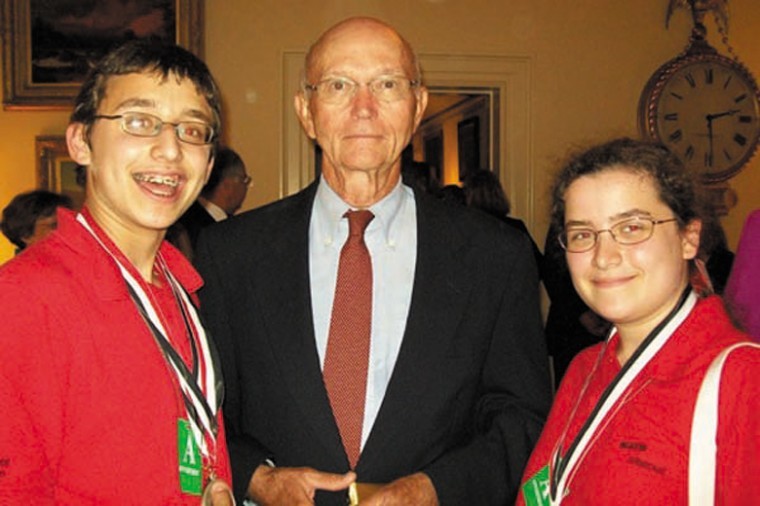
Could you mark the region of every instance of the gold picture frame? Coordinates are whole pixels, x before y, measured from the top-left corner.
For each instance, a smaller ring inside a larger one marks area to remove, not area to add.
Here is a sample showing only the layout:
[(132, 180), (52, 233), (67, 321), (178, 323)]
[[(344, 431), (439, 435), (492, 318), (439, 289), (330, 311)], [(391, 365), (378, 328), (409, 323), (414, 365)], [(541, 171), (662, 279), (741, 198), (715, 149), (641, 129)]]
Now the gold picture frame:
[[(81, 7), (82, 4), (69, 0), (69, 10), (53, 18), (58, 25), (48, 21), (49, 9), (67, 9), (67, 1), (47, 2), (40, 0), (4, 0), (2, 16), (3, 52), (3, 107), (7, 110), (46, 109), (69, 109), (89, 65), (110, 47), (129, 38), (146, 37), (168, 38), (166, 32), (172, 32), (176, 42), (202, 58), (203, 48), (203, 0), (136, 0), (128, 3), (131, 7), (137, 6), (132, 12), (131, 24), (127, 25), (128, 17), (110, 14), (109, 21), (123, 20), (124, 24), (113, 28), (113, 34), (102, 28), (97, 32), (91, 29), (91, 23), (84, 23), (88, 15), (94, 17), (98, 8), (102, 8), (106, 2), (94, 2), (92, 7)], [(127, 5), (123, 2), (108, 2), (114, 5)]]
[(36, 136), (35, 141), (35, 146), (37, 165), (37, 187), (43, 189), (66, 195), (72, 199), (75, 209), (80, 209), (84, 201), (85, 195), (84, 180), (84, 173), (80, 173), (83, 169), (78, 168), (78, 164), (70, 158), (64, 136)]

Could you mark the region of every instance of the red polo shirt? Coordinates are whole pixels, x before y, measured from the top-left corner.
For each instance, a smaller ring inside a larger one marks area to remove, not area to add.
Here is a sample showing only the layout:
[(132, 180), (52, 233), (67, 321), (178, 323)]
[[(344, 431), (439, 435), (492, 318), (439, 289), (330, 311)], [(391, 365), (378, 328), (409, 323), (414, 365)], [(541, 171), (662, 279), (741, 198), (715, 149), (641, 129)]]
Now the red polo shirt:
[[(720, 351), (734, 342), (749, 340), (748, 336), (733, 328), (719, 298), (714, 296), (700, 301), (663, 347), (644, 368), (604, 419), (569, 481), (563, 506), (600, 504), (629, 505), (686, 505), (690, 432), (696, 396), (707, 368)], [(729, 357), (722, 374), (719, 409), (716, 505), (742, 505), (757, 504), (760, 497), (760, 400), (760, 349), (740, 348)], [(574, 360), (562, 382), (545, 427), (523, 475), (523, 484), (549, 462), (554, 449), (566, 427), (565, 450), (578, 433), (604, 390), (621, 368), (615, 355), (618, 336), (614, 336), (606, 349), (584, 395), (580, 393), (605, 343), (588, 348)], [(521, 491), (516, 504), (523, 505), (525, 501)]]
[[(130, 504), (199, 505), (200, 497), (182, 493), (179, 486), (178, 419), (187, 417), (175, 378), (131, 299), (116, 264), (69, 211), (61, 211), (57, 231), (0, 268), (0, 405), (2, 409), (0, 436), (0, 504), (66, 504), (87, 505)], [(165, 242), (160, 249), (169, 269), (189, 293), (193, 293), (203, 284), (198, 274), (179, 252)], [(170, 336), (185, 336), (185, 326), (167, 285), (153, 293)], [(231, 478), (223, 427), (217, 436), (217, 474), (228, 483)], [(172, 339), (172, 343), (186, 360), (190, 356), (187, 339)]]

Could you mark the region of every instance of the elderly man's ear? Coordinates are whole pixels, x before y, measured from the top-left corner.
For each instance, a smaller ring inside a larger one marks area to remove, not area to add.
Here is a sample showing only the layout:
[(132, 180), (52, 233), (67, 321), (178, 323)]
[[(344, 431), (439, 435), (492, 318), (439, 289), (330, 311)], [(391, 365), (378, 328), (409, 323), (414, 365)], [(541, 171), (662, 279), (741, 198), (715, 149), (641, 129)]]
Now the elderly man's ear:
[(301, 124), (309, 138), (316, 139), (316, 134), (312, 115), (310, 109), (310, 101), (303, 91), (299, 91), (294, 98), (294, 108)]

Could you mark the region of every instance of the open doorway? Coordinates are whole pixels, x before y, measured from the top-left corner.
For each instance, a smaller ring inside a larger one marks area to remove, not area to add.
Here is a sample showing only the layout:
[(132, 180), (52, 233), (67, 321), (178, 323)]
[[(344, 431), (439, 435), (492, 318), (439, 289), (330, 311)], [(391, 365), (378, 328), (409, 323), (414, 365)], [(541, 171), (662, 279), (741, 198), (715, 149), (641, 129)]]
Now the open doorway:
[(429, 92), (429, 100), (427, 109), (420, 126), (412, 141), (414, 160), (426, 162), (434, 168), (436, 178), (444, 185), (460, 183), (468, 173), (479, 169), (498, 170), (499, 164), (499, 90), (495, 88), (468, 88), (430, 87)]

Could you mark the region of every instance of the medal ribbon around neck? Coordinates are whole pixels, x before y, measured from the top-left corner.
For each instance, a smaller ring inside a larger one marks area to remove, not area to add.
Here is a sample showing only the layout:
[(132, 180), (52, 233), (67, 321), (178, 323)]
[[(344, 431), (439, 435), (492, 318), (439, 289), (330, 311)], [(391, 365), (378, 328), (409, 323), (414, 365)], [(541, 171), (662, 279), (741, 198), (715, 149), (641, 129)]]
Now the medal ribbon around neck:
[[(689, 288), (684, 293), (676, 307), (646, 338), (601, 395), (590, 415), (569, 447), (566, 454), (562, 456), (561, 451), (569, 427), (590, 383), (590, 379), (594, 375), (609, 342), (604, 346), (594, 367), (587, 377), (586, 382), (578, 398), (551, 458), (550, 475), (550, 502), (552, 506), (560, 505), (574, 471), (581, 461), (601, 424), (639, 374), (649, 363), (665, 344), (690, 313), (697, 302), (697, 295)], [(613, 328), (610, 333), (611, 338), (617, 329)]]
[[(189, 370), (183, 359), (170, 343), (167, 332), (163, 325), (153, 304), (140, 283), (101, 239), (81, 212), (76, 218), (116, 263), (126, 283), (130, 296), (153, 336), (167, 363), (177, 378), (193, 435), (203, 455), (213, 462), (218, 431), (218, 422), (215, 414), (221, 404), (222, 392), (221, 376), (216, 358), (198, 314), (187, 293), (166, 267), (162, 257), (158, 256), (159, 265), (165, 275), (180, 309), (188, 333), (192, 351), (193, 371)], [(201, 352), (199, 362), (198, 347)]]

